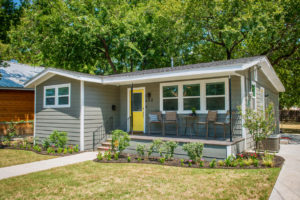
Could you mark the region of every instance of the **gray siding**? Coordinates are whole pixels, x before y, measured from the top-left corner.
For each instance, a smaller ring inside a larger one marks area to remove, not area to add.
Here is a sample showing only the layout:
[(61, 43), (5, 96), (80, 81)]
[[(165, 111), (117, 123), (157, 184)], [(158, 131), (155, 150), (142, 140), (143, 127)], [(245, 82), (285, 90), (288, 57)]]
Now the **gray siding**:
[[(36, 136), (41, 140), (43, 140), (51, 134), (54, 130), (63, 131), (67, 131), (69, 140), (68, 144), (76, 145), (77, 143), (79, 146), (80, 136), (80, 82), (76, 80), (57, 75), (56, 75), (41, 84), (36, 87)], [(43, 104), (44, 86), (61, 84), (65, 84), (70, 82), (71, 86), (71, 102), (70, 100), (71, 106), (68, 108), (43, 108)]]
[[(84, 105), (85, 103), (84, 112), (84, 143), (85, 149), (92, 149), (93, 141), (93, 133), (102, 123), (106, 132), (112, 128), (117, 128), (120, 122), (119, 118), (120, 116), (120, 88), (116, 86), (103, 85), (92, 83), (85, 82), (85, 92)], [(114, 112), (112, 109), (112, 105), (116, 105), (116, 109)], [(110, 121), (111, 117), (113, 120), (112, 124)]]

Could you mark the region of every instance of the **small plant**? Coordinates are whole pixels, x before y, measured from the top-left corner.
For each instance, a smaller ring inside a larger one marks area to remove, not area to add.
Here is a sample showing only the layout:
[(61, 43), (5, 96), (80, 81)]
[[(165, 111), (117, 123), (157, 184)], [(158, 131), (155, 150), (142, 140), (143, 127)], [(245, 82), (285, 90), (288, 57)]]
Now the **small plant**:
[(250, 159), (246, 159), (248, 160), (244, 160), (242, 161), (245, 166), (250, 166), (252, 163), (252, 159), (250, 162)]
[(159, 162), (162, 164), (164, 164), (166, 159), (164, 157), (160, 157), (162, 158), (159, 158)]
[(131, 157), (129, 155), (127, 158), (127, 162), (131, 162)]
[(188, 166), (191, 167), (192, 165), (193, 160), (188, 160)]
[(72, 145), (69, 145), (68, 147), (68, 151), (71, 155), (74, 151), (74, 149)]
[(103, 160), (103, 155), (100, 151), (97, 155), (97, 159), (100, 161)]
[(143, 159), (145, 152), (145, 145), (138, 144), (136, 150), (140, 158), (141, 156)]
[(33, 148), (34, 151), (41, 152), (41, 147), (38, 145), (34, 145)]
[(56, 146), (54, 147), (59, 147), (63, 148), (66, 144), (68, 140), (67, 133), (65, 132), (61, 132), (56, 130), (55, 129), (49, 137), (50, 142)]
[(219, 160), (218, 163), (219, 166), (224, 166), (225, 164), (223, 160)]
[(66, 154), (68, 153), (68, 149), (66, 148), (64, 148), (63, 153)]
[(199, 159), (203, 158), (202, 157), (202, 153), (204, 146), (202, 143), (198, 142), (194, 143), (188, 143), (183, 145), (183, 150), (186, 151), (190, 159), (194, 161), (195, 162)]
[(225, 162), (225, 164), (227, 167), (232, 166), (232, 165), (235, 160), (236, 159), (234, 155), (231, 155), (227, 157), (224, 162)]
[(117, 152), (115, 153), (114, 154), (114, 159), (117, 160), (119, 159), (119, 153)]
[(74, 148), (74, 152), (77, 152), (75, 153), (79, 152), (79, 146), (77, 144)]
[(141, 162), (142, 158), (141, 160), (141, 157), (139, 157), (137, 158), (138, 162)]
[(26, 147), (27, 150), (29, 150), (33, 147), (29, 144), (27, 144)]
[(47, 138), (43, 140), (42, 145), (44, 149), (48, 149), (48, 148), (50, 145), (50, 140)]
[(57, 149), (57, 153), (60, 154), (62, 153), (64, 149), (60, 147)]
[(244, 161), (242, 160), (241, 159), (239, 163), (240, 167), (244, 167)]
[(51, 147), (48, 147), (47, 149), (47, 153), (50, 154), (51, 154), (55, 153), (55, 149)]
[(180, 159), (180, 165), (183, 166), (184, 166), (184, 159)]
[(254, 159), (253, 161), (253, 165), (256, 167), (258, 167), (259, 163), (258, 159)]
[(210, 169), (211, 168), (214, 168), (216, 165), (216, 159), (213, 159), (209, 164)]
[(236, 158), (239, 159), (243, 159), (244, 157), (244, 155), (242, 154), (237, 154)]
[(264, 156), (262, 162), (263, 165), (269, 167), (273, 167), (274, 163), (273, 164), (274, 155), (270, 154), (266, 151), (265, 150)]
[(163, 143), (163, 148), (165, 152), (165, 156), (164, 156), (166, 159), (173, 158), (176, 147), (177, 149), (178, 143), (173, 141), (172, 141), (168, 141)]
[(108, 161), (112, 160), (111, 159), (111, 151), (105, 151), (104, 156), (104, 158)]
[(124, 150), (129, 146), (130, 139), (128, 133), (118, 129), (113, 131), (112, 132), (112, 139), (111, 143), (112, 151), (115, 152), (120, 152), (120, 153)]
[(199, 162), (199, 167), (203, 167), (204, 165), (204, 159), (201, 158)]
[(163, 141), (159, 139), (155, 140), (154, 140), (151, 145), (148, 151), (148, 157), (149, 157), (151, 156), (153, 152), (160, 152), (161, 154), (162, 150), (161, 152), (161, 147), (163, 143)]

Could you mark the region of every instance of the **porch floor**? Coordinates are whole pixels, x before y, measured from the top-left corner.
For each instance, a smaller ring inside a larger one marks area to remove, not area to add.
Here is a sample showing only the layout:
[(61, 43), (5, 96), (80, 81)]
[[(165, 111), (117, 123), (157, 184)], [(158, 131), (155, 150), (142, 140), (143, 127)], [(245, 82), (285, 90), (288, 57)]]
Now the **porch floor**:
[(243, 138), (233, 138), (233, 140), (231, 143), (229, 138), (215, 138), (211, 137), (205, 138), (207, 137), (191, 136), (184, 136), (168, 135), (164, 136), (160, 135), (138, 135), (132, 134), (134, 135), (129, 134), (130, 138), (134, 140), (151, 140), (160, 139), (164, 141), (173, 141), (182, 143), (195, 142), (200, 142), (204, 144), (216, 145), (225, 146), (229, 146), (237, 143), (243, 140), (245, 139)]

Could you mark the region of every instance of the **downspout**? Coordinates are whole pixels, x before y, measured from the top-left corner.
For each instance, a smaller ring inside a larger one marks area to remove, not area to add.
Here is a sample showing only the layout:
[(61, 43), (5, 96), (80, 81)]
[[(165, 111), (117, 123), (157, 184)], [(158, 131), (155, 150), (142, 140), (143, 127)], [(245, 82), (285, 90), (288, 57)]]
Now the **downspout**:
[(232, 102), (231, 89), (231, 77), (229, 74), (229, 108), (230, 122), (230, 142), (232, 142), (232, 104), (231, 106)]

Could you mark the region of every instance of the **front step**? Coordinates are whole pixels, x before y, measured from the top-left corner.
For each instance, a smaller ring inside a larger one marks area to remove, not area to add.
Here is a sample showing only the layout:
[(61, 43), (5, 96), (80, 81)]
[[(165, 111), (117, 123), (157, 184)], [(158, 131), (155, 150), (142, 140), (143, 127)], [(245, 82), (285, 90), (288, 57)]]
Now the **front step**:
[(107, 151), (111, 150), (111, 148), (106, 146), (101, 146), (97, 148), (99, 152), (100, 151)]
[(109, 141), (105, 141), (107, 142), (104, 142), (101, 144), (102, 146), (111, 147), (111, 142)]
[(106, 151), (112, 150), (111, 149), (111, 143), (112, 139), (110, 138), (106, 138), (108, 139), (104, 142), (100, 144), (102, 145), (96, 149), (99, 151), (103, 151), (101, 152)]

